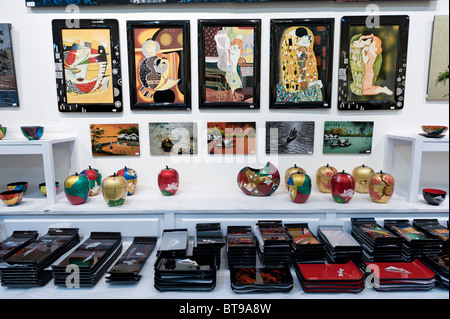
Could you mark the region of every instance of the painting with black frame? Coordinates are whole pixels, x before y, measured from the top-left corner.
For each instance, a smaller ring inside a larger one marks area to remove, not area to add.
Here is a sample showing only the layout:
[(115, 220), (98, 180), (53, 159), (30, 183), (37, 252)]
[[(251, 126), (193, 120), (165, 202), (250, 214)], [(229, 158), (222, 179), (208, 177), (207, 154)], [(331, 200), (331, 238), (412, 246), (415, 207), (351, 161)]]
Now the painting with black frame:
[(348, 110), (401, 110), (404, 106), (404, 98), (406, 75), (408, 38), (409, 28), (409, 15), (396, 15), (394, 16), (346, 16), (341, 19), (341, 40), (338, 91), (338, 109), (343, 111)]
[(331, 106), (334, 24), (334, 18), (318, 18), (316, 19), (291, 19), (271, 20), (271, 44), (270, 91), (270, 109), (330, 108)]
[(56, 77), (58, 105), (59, 112), (123, 112), (120, 54), (119, 29), (118, 21), (114, 19), (82, 19), (71, 25), (62, 20), (52, 20)]
[(191, 106), (190, 31), (190, 21), (127, 21), (129, 68), (131, 110), (190, 110)]
[(245, 20), (234, 19), (236, 20), (198, 20), (199, 62), (199, 109), (259, 109), (260, 105), (260, 33), (261, 19)]

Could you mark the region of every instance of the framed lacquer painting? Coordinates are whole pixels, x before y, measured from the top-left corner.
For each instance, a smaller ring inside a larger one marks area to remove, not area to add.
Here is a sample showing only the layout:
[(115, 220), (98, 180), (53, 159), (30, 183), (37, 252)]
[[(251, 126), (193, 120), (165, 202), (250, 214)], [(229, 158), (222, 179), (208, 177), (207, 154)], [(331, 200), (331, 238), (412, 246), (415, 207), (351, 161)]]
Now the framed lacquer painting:
[(404, 108), (404, 99), (406, 76), (409, 21), (409, 17), (405, 15), (399, 16), (376, 16), (372, 17), (362, 16), (346, 16), (341, 19), (341, 40), (339, 74), (338, 91), (338, 110), (398, 110)]
[(19, 100), (18, 93), (16, 76), (14, 62), (14, 58), (11, 39), (11, 31), (12, 25), (8, 23), (0, 23), (0, 107), (19, 107)]
[(260, 30), (261, 20), (239, 20), (198, 20), (199, 57), (199, 107), (213, 109), (258, 109), (260, 105)]
[(118, 20), (112, 19), (106, 19), (93, 20), (81, 19), (76, 27), (67, 24), (67, 20), (52, 20), (55, 59), (58, 106), (60, 112), (122, 112), (123, 108), (122, 95), (122, 87)]
[(270, 91), (270, 109), (294, 108), (331, 108), (333, 49), (334, 25), (334, 18), (321, 18), (317, 19), (271, 20), (271, 44)]
[(190, 40), (190, 21), (127, 21), (129, 60), (131, 110), (191, 110), (190, 77)]

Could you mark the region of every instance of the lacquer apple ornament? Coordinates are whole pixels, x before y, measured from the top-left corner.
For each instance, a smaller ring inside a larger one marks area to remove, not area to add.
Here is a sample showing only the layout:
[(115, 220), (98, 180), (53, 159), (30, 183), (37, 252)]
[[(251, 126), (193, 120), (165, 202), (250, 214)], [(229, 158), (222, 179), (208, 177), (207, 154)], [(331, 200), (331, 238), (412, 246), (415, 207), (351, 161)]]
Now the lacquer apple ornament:
[(296, 203), (305, 203), (310, 196), (311, 192), (312, 183), (311, 182), (311, 178), (305, 173), (299, 170), (299, 171), (293, 173), (289, 175), (288, 180), (288, 188), (291, 200)]
[(387, 203), (391, 198), (394, 192), (394, 188), (395, 182), (394, 178), (389, 174), (381, 172), (371, 174), (369, 178), (369, 182), (368, 186), (369, 190), (369, 195), (373, 202), (380, 203)]
[(285, 173), (285, 184), (287, 189), (289, 189), (288, 183), (288, 179), (291, 174), (294, 173), (299, 172), (299, 171), (306, 174), (306, 171), (302, 168), (296, 166), (298, 165), (294, 164), (294, 166), (288, 168)]
[(89, 178), (83, 175), (76, 173), (73, 175), (71, 175), (66, 178), (64, 184), (64, 190), (66, 197), (71, 204), (75, 205), (79, 205), (85, 203), (89, 197), (90, 185)]
[(130, 196), (134, 194), (136, 190), (137, 182), (137, 174), (135, 170), (130, 168), (125, 167), (116, 172), (116, 175), (123, 176), (126, 180), (128, 193), (127, 191), (127, 196)]
[(331, 179), (334, 174), (338, 172), (338, 170), (328, 164), (325, 166), (320, 167), (317, 171), (316, 178), (316, 182), (320, 192), (325, 193), (330, 193), (331, 191)]
[(352, 174), (355, 180), (355, 191), (359, 193), (364, 193), (364, 194), (368, 193), (368, 184), (370, 175), (374, 173), (373, 169), (363, 164), (363, 165), (357, 167), (353, 170)]
[(102, 194), (105, 201), (110, 207), (119, 206), (123, 204), (127, 196), (127, 180), (122, 176), (115, 173), (107, 177), (103, 180), (102, 187)]
[(167, 168), (161, 170), (158, 175), (158, 186), (160, 190), (164, 196), (170, 196), (175, 195), (178, 189), (179, 185), (179, 173), (174, 169), (167, 166), (165, 167)]
[(347, 173), (343, 170), (342, 172), (334, 174), (331, 179), (331, 193), (334, 200), (338, 203), (344, 204), (349, 202), (353, 198), (355, 191), (355, 180), (352, 175)]
[(91, 196), (95, 196), (98, 194), (101, 187), (102, 181), (102, 176), (100, 172), (96, 169), (89, 166), (89, 168), (84, 170), (79, 174), (84, 175), (89, 178), (90, 184), (90, 191), (89, 195)]

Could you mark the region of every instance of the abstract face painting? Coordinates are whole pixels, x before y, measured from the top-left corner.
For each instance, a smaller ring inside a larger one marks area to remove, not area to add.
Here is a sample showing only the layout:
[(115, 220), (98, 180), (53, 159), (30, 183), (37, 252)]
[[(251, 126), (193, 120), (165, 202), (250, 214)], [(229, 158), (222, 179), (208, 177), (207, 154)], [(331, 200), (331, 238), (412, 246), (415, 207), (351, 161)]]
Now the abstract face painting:
[(190, 22), (174, 21), (164, 23), (133, 21), (128, 21), (129, 40), (130, 76), (133, 82), (131, 86), (131, 104), (133, 109), (183, 108), (188, 109), (190, 104), (188, 85), (189, 81), (188, 77), (189, 73), (188, 48), (186, 44), (188, 33), (187, 28)]
[(201, 107), (209, 105), (212, 106), (221, 104), (231, 106), (256, 107), (258, 100), (258, 96), (256, 73), (256, 69), (259, 68), (259, 60), (257, 50), (256, 28), (252, 25), (203, 25), (200, 21), (201, 29), (201, 41), (204, 53), (200, 62), (203, 67), (201, 71), (200, 77), (202, 81), (200, 90), (201, 102)]
[(62, 29), (64, 65), (64, 75), (66, 86), (66, 95), (68, 103), (113, 103), (113, 93), (110, 42), (110, 31), (106, 29), (102, 30), (74, 29)]
[(329, 107), (331, 88), (332, 40), (334, 24), (332, 19), (306, 19), (302, 20), (271, 20), (271, 36), (272, 40), (271, 49), (271, 103), (270, 108), (293, 108), (316, 107)]
[(409, 20), (409, 16), (377, 16), (377, 23), (369, 23), (372, 18), (365, 16), (350, 16), (341, 18), (341, 39), (338, 98), (338, 106), (340, 110), (373, 110), (377, 109), (394, 110), (402, 109), (404, 105), (404, 100), (406, 77)]
[(79, 25), (75, 28), (62, 19), (52, 20), (53, 34), (53, 48), (57, 89), (58, 108), (60, 112), (119, 112), (123, 111), (122, 94), (122, 87), (120, 55), (120, 47), (118, 27), (118, 21), (113, 19), (100, 19), (94, 20), (86, 19), (76, 20)]

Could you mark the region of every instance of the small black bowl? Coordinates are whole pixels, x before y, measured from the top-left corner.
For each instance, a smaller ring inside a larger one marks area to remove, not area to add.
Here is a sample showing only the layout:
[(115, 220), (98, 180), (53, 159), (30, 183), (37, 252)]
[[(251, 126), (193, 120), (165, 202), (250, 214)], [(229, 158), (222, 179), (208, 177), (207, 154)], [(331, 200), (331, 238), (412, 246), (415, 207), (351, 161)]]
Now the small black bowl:
[(438, 189), (425, 188), (424, 190), (423, 188), (423, 196), (427, 203), (431, 205), (439, 205), (445, 200), (447, 193), (446, 191)]

